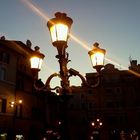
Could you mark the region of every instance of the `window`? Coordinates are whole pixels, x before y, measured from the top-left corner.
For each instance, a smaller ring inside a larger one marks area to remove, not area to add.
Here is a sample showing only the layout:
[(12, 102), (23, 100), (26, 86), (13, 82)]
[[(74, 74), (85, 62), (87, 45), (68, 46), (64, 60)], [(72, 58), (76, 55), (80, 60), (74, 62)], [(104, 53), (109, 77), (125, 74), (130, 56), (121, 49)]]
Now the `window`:
[(84, 97), (84, 94), (81, 94), (81, 99), (84, 99), (85, 95)]
[(94, 90), (88, 90), (88, 94), (93, 94), (96, 93), (92, 91)]
[(22, 104), (18, 104), (16, 107), (16, 117), (22, 117), (22, 111), (23, 109)]
[(7, 133), (0, 133), (0, 140), (6, 140), (7, 138)]
[(117, 117), (115, 116), (108, 116), (107, 120), (108, 124), (112, 125), (116, 125), (118, 121)]
[(26, 71), (27, 68), (26, 68), (25, 64), (20, 64), (19, 67), (21, 71)]
[(92, 109), (93, 106), (91, 102), (88, 104), (89, 109)]
[(33, 120), (37, 120), (37, 121), (41, 120), (41, 114), (42, 116), (40, 109), (36, 107), (32, 107), (32, 111), (31, 109), (32, 113), (31, 111), (31, 117)]
[(89, 110), (93, 110), (93, 109), (97, 108), (96, 100), (95, 102), (94, 99), (91, 103), (91, 101), (88, 101), (88, 108)]
[(106, 88), (105, 91), (106, 89), (106, 94), (109, 95), (113, 95), (114, 91), (114, 89), (112, 88)]
[(0, 99), (0, 112), (2, 113), (6, 113), (6, 104), (7, 100), (5, 99)]
[(113, 101), (107, 101), (106, 103), (106, 107), (111, 108), (113, 108), (115, 106)]
[(70, 104), (69, 107), (69, 109), (73, 110), (74, 108), (74, 104)]
[(2, 67), (0, 67), (0, 80), (6, 80), (6, 68)]
[(86, 107), (85, 103), (82, 103), (81, 106), (82, 109), (86, 109)]
[(122, 92), (122, 91), (120, 87), (116, 87), (116, 93), (118, 93), (118, 94)]
[(21, 79), (17, 79), (16, 87), (17, 89), (21, 89), (24, 90), (24, 81)]
[(0, 52), (0, 61), (4, 62), (5, 63), (9, 64), (10, 56), (8, 53), (4, 52)]

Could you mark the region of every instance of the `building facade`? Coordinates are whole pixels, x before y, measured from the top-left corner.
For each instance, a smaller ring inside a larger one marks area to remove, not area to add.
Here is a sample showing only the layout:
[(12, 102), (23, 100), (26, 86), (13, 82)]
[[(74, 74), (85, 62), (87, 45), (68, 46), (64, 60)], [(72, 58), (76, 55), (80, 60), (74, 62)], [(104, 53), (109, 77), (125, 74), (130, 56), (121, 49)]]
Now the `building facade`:
[[(87, 116), (91, 118), (94, 120), (99, 117), (102, 121), (102, 126), (100, 129), (102, 139), (121, 139), (122, 135), (125, 135), (126, 139), (128, 139), (133, 136), (132, 135), (135, 130), (136, 134), (140, 133), (140, 103), (139, 105), (140, 99), (140, 74), (138, 70), (140, 68), (137, 64), (135, 60), (132, 60), (130, 64), (129, 70), (119, 70), (115, 68), (113, 64), (107, 64), (104, 68), (101, 73), (101, 83), (99, 87), (95, 90), (90, 90), (89, 93), (93, 95), (92, 105), (91, 106), (89, 101), (88, 103), (89, 107), (88, 109), (89, 115)], [(86, 76), (88, 82), (92, 85), (94, 81), (94, 74), (90, 73), (89, 72)], [(124, 134), (120, 133), (123, 132)], [(137, 67), (137, 72), (136, 70)], [(94, 125), (93, 128), (94, 130)]]
[(33, 51), (31, 48), (31, 42), (28, 40), (25, 44), (19, 41), (15, 41), (7, 40), (3, 37), (1, 37), (0, 42), (0, 140), (16, 140), (22, 140), (41, 139), (45, 122), (44, 111), (44, 105), (45, 105), (43, 101), (44, 99), (43, 95), (36, 93), (33, 87), (34, 78), (33, 77), (32, 72), (30, 68), (30, 64), (29, 60), (31, 55)]
[(139, 67), (136, 62), (137, 61), (132, 60), (130, 65), (129, 70), (119, 70), (111, 64), (107, 64), (101, 72), (101, 82), (99, 86), (95, 88), (92, 88), (97, 81), (97, 73), (87, 73), (86, 76), (87, 81), (90, 86), (88, 87), (81, 87), (72, 86), (72, 94), (68, 95), (64, 98), (57, 96), (55, 101), (54, 98), (49, 100), (53, 107), (47, 109), (51, 111), (50, 116), (51, 120), (47, 121), (52, 125), (52, 130), (63, 137), (67, 137), (67, 140), (120, 140), (127, 139), (125, 140), (134, 139), (138, 139), (140, 131), (140, 88), (139, 83), (140, 85), (140, 75), (139, 71), (136, 71), (136, 67)]
[[(34, 76), (30, 68), (29, 60), (32, 53), (31, 42), (28, 40), (25, 44), (19, 41), (14, 41), (6, 40), (2, 37), (0, 40), (0, 140), (10, 140), (14, 139), (19, 140), (31, 140), (33, 139), (38, 140), (45, 139), (43, 140), (61, 139), (62, 136), (67, 138), (67, 140), (120, 140), (124, 138), (127, 139), (131, 139), (138, 136), (140, 132), (140, 66), (136, 60), (131, 60), (130, 63), (129, 70), (118, 70), (111, 64), (107, 64), (101, 72), (101, 83), (97, 88), (93, 88), (93, 86), (97, 81), (96, 77), (97, 73), (86, 73), (86, 79), (90, 87), (72, 87), (72, 95), (68, 95), (67, 97), (59, 96), (51, 92), (37, 92), (34, 88)], [(41, 85), (42, 83), (38, 80)]]

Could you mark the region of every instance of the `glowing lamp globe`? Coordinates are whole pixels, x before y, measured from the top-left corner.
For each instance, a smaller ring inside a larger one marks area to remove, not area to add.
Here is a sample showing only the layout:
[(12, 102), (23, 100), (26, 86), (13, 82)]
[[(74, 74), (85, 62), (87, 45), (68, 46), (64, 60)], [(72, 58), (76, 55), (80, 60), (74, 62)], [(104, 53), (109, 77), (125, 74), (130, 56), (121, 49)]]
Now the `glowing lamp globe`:
[(93, 45), (93, 49), (90, 51), (88, 53), (90, 57), (92, 64), (93, 68), (95, 68), (97, 72), (100, 72), (101, 69), (104, 65), (104, 59), (106, 51), (107, 50), (99, 48), (99, 44), (97, 43), (96, 43)]
[(36, 45), (35, 50), (32, 54), (31, 58), (30, 59), (31, 69), (34, 70), (40, 71), (44, 57), (44, 54), (40, 53), (39, 51), (39, 47), (37, 46)]
[(65, 46), (66, 48), (67, 44), (67, 43), (70, 31), (71, 26), (73, 22), (73, 20), (64, 13), (57, 12), (56, 14), (55, 12), (55, 18), (49, 20), (47, 24), (47, 25), (49, 29), (52, 41), (53, 46), (58, 47)]

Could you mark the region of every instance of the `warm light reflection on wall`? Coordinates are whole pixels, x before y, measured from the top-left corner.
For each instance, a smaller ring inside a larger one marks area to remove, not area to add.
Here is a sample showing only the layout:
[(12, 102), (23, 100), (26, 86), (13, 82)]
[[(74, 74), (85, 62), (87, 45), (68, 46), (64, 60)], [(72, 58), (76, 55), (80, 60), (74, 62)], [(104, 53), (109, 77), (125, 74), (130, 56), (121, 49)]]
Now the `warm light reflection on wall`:
[(20, 105), (21, 103), (22, 105), (22, 100), (21, 99), (18, 101)]
[(15, 102), (13, 101), (11, 102), (10, 103), (10, 107), (12, 107), (13, 108), (15, 104)]
[(24, 103), (23, 102), (22, 99), (19, 99), (17, 103), (13, 101), (12, 101), (9, 103), (11, 108), (12, 108), (17, 105), (20, 104)]

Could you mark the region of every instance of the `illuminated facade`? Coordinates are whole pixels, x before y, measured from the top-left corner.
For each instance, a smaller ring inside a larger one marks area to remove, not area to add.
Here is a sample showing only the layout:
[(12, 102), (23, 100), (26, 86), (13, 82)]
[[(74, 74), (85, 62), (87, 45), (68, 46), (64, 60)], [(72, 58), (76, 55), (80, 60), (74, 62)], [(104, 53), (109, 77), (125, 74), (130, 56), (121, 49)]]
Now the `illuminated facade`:
[(39, 139), (41, 134), (41, 130), (44, 126), (44, 112), (43, 110), (44, 102), (42, 101), (43, 97), (42, 95), (36, 93), (33, 89), (33, 78), (32, 73), (30, 69), (30, 65), (29, 61), (30, 55), (32, 51), (31, 46), (31, 42), (28, 40), (25, 44), (19, 41), (12, 41), (6, 40), (2, 37), (0, 40), (0, 140), (10, 140), (15, 139), (20, 140), (33, 139), (33, 137), (36, 137), (36, 139)]

